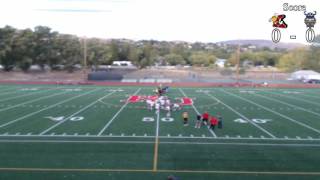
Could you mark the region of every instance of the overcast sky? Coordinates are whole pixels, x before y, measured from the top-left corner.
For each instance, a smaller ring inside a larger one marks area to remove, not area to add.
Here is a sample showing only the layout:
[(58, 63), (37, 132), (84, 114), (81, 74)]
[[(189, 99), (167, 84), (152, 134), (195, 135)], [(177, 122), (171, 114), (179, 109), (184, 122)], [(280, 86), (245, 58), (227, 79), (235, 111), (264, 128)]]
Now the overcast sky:
[[(271, 39), (272, 24), (268, 21), (274, 13), (283, 13), (283, 3), (287, 2), (293, 5), (306, 5), (308, 11), (312, 11), (317, 10), (320, 14), (320, 4), (318, 0), (302, 0), (298, 1), (292, 0), (283, 1), (275, 0), (1, 0), (0, 13), (0, 26), (10, 25), (19, 28), (33, 28), (38, 25), (50, 26), (54, 30), (63, 33), (75, 34), (80, 36), (110, 38), (126, 38), (136, 40), (146, 39), (165, 40), (174, 40), (212, 42), (237, 39)], [(282, 42), (305, 42), (305, 34), (306, 28), (304, 22), (304, 17), (303, 12), (284, 12), (287, 16), (286, 21), (288, 25), (288, 29), (282, 30)], [(319, 21), (315, 28), (316, 34), (320, 33), (320, 17)], [(290, 35), (296, 35), (298, 39), (294, 40), (289, 39)]]

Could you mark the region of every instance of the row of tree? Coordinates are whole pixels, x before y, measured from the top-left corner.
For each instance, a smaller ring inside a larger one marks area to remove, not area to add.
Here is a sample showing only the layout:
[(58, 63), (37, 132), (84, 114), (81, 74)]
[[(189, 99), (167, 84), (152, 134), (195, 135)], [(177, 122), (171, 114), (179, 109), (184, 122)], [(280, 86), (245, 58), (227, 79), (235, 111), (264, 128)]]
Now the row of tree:
[(314, 70), (320, 72), (320, 47), (319, 47), (316, 42), (315, 44), (307, 48), (302, 48), (296, 49), (285, 54), (280, 57), (279, 62), (277, 66), (285, 71), (292, 72), (292, 71), (304, 69), (309, 70)]
[[(94, 38), (84, 39), (73, 35), (61, 34), (52, 30), (48, 27), (42, 26), (35, 27), (34, 30), (28, 29), (19, 30), (9, 26), (0, 29), (0, 63), (7, 72), (16, 67), (18, 67), (25, 71), (29, 69), (31, 65), (39, 65), (42, 69), (49, 65), (53, 70), (62, 65), (68, 70), (72, 70), (76, 64), (82, 64), (83, 61), (85, 41), (87, 50), (87, 65), (91, 66), (104, 65), (110, 65), (114, 61), (130, 61), (137, 66), (141, 68), (155, 64), (164, 65), (181, 65), (204, 66), (212, 66), (217, 58), (228, 59), (228, 65), (232, 66), (237, 64), (236, 46), (219, 45), (212, 43), (202, 43), (198, 42), (194, 43), (158, 41), (153, 40), (145, 41), (133, 41), (124, 39), (116, 40), (107, 40)], [(272, 50), (268, 48), (263, 48), (252, 50), (242, 50), (240, 57), (240, 62), (249, 61), (254, 65), (277, 66), (285, 70), (292, 70), (304, 68), (309, 68), (319, 70), (319, 59), (320, 51), (318, 47), (312, 46), (313, 47), (290, 51), (282, 50)], [(318, 42), (320, 37), (317, 37)]]

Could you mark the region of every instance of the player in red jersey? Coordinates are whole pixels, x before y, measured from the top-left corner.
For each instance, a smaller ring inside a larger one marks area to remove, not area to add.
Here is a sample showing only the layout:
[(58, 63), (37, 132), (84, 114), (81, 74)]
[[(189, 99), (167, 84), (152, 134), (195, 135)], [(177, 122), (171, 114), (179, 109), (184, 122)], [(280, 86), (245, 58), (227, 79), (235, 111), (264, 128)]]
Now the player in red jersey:
[(208, 112), (205, 112), (202, 114), (202, 118), (203, 124), (207, 125), (208, 124), (209, 114)]
[(218, 119), (216, 117), (212, 116), (211, 115), (210, 122), (210, 129), (214, 130), (216, 125), (218, 125)]

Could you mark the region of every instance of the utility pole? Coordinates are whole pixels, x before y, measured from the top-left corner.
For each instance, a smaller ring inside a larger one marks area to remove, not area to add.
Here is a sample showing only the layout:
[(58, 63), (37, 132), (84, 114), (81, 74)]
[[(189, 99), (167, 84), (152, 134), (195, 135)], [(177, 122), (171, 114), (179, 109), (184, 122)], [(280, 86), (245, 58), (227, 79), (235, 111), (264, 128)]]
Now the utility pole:
[(87, 72), (86, 74), (87, 66), (87, 46), (86, 37), (81, 38), (83, 39), (83, 68), (84, 80), (88, 79), (87, 78)]
[(236, 74), (236, 79), (238, 85), (239, 83), (239, 75), (240, 61), (240, 46), (239, 44), (237, 48), (236, 59), (237, 63)]

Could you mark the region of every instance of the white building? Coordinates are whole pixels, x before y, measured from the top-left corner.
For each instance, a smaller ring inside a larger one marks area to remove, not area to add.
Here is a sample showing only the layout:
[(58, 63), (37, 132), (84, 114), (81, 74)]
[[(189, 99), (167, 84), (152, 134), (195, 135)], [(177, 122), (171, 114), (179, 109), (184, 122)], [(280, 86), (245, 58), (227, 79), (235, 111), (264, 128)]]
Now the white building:
[(228, 61), (225, 59), (217, 59), (215, 63), (216, 66), (220, 68), (224, 68), (225, 67), (225, 63)]
[(299, 70), (301, 71), (297, 71), (291, 74), (291, 78), (289, 79), (296, 80), (304, 81), (315, 80), (320, 80), (320, 73), (310, 70)]
[(132, 66), (134, 65), (130, 62), (132, 61), (113, 61), (113, 64), (111, 65), (116, 66)]

